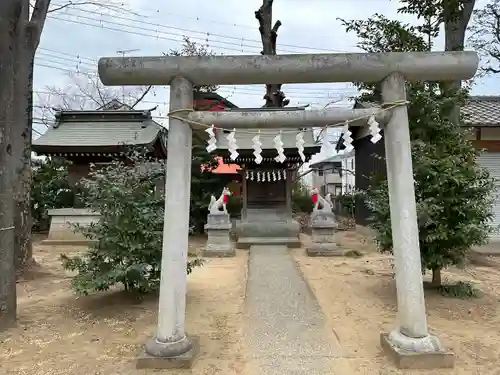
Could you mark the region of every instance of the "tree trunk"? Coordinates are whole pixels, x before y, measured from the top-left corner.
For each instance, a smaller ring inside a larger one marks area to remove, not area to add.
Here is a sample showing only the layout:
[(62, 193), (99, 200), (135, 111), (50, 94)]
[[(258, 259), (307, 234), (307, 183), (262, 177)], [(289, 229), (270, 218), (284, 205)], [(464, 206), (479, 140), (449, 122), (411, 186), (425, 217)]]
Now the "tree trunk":
[(0, 21), (0, 329), (4, 329), (14, 324), (16, 319), (16, 284), (15, 261), (14, 212), (14, 181), (13, 176), (15, 165), (15, 161), (13, 153), (13, 131), (17, 120), (16, 115), (16, 91), (15, 87), (17, 55), (19, 51), (19, 38), (22, 33), (22, 21), (23, 3), (19, 0), (1, 0), (0, 5), (0, 13), (2, 17)]
[(18, 278), (32, 262), (31, 230), (32, 225), (30, 191), (31, 187), (31, 154), (33, 99), (33, 91), (34, 47), (31, 30), (29, 26), (29, 5), (27, 1), (23, 1), (23, 6), (21, 15), (22, 25), (19, 36), (20, 40), (16, 66), (17, 70), (16, 75), (15, 95), (16, 99), (16, 118), (15, 131), (13, 135), (14, 157), (16, 164), (15, 183), (16, 189), (14, 222), (15, 230), (16, 270)]
[(32, 118), (32, 108), (33, 60), (32, 55), (29, 50), (24, 50), (22, 59), (20, 62), (18, 77), (16, 84), (16, 97), (20, 98), (18, 103), (17, 114), (16, 133), (13, 141), (15, 146), (16, 176), (17, 193), (15, 198), (16, 208), (14, 219), (15, 227), (16, 268), (18, 276), (22, 274), (25, 268), (29, 267), (33, 262), (31, 239), (31, 233), (32, 223), (30, 194), (31, 186), (31, 162)]
[(442, 284), (441, 272), (441, 268), (437, 268), (432, 270), (432, 278), (431, 285), (434, 287), (440, 287)]
[[(465, 35), (475, 4), (475, 0), (465, 0), (463, 9), (460, 14), (456, 15), (456, 9), (446, 9), (446, 7), (456, 7), (455, 2), (444, 2), (445, 7), (444, 14), (453, 14), (453, 16), (449, 16), (449, 19), (445, 19), (444, 25), (445, 31), (445, 51), (464, 51)], [(462, 80), (445, 82), (440, 85), (444, 95), (448, 97), (455, 96), (457, 92), (461, 89)], [(456, 104), (450, 112), (451, 121), (458, 126), (460, 122), (460, 107)]]
[[(272, 10), (273, 0), (263, 0), (263, 5), (255, 12), (255, 16), (259, 23), (259, 30), (261, 37), (263, 48), (261, 55), (277, 55), (276, 49), (277, 32), (282, 23), (278, 20), (272, 27)], [(281, 90), (282, 85), (280, 84), (271, 83), (266, 85), (266, 93), (264, 96), (265, 102), (265, 107), (284, 107), (289, 104), (289, 99), (285, 99), (285, 95)]]

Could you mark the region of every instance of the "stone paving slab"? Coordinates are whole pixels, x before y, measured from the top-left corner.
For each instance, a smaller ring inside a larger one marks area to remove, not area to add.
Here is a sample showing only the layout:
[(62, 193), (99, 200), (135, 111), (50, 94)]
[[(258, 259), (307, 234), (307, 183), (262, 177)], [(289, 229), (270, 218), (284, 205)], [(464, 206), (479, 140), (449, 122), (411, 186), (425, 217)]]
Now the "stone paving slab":
[(259, 374), (266, 375), (303, 375), (315, 375), (332, 374), (331, 365), (334, 359), (340, 355), (340, 347), (336, 338), (326, 325), (326, 320), (314, 295), (300, 273), (294, 260), (286, 247), (277, 245), (269, 246), (253, 245), (250, 250), (246, 300), (246, 333), (252, 359)]

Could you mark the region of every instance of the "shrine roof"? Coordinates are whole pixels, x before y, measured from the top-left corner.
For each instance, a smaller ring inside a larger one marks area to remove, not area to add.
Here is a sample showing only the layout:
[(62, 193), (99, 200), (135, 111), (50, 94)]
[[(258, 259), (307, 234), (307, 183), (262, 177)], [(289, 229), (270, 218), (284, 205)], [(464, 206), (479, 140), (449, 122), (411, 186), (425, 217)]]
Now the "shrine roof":
[(152, 120), (151, 111), (131, 110), (93, 110), (89, 111), (60, 111), (55, 114), (56, 121), (53, 127), (49, 128), (43, 135), (33, 141), (33, 151), (40, 154), (44, 154), (72, 152), (111, 152), (128, 145), (150, 147), (160, 140), (162, 151), (165, 152), (165, 138), (166, 130), (159, 124)]

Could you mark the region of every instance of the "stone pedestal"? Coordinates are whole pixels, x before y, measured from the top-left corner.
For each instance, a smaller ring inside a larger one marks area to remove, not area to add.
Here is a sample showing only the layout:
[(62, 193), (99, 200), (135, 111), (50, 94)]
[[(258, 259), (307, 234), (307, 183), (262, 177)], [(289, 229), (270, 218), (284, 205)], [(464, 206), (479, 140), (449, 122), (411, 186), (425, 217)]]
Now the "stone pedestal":
[(207, 224), (205, 225), (205, 229), (208, 235), (208, 239), (202, 255), (204, 257), (231, 257), (235, 255), (235, 250), (230, 237), (230, 232), (232, 228), (232, 225), (229, 214), (222, 212), (219, 213), (207, 215)]
[(339, 248), (335, 240), (335, 234), (338, 229), (338, 225), (335, 219), (335, 215), (331, 212), (316, 211), (311, 214), (311, 225), (312, 235), (311, 233), (312, 243), (306, 250), (308, 256), (343, 256), (343, 249)]
[(430, 334), (422, 338), (409, 338), (400, 333), (398, 329), (390, 333), (382, 333), (380, 337), (380, 341), (382, 348), (386, 354), (393, 359), (397, 368), (402, 369), (412, 369), (419, 370), (447, 368), (454, 368), (455, 359), (453, 351), (443, 347), (437, 337)]
[(136, 365), (136, 369), (190, 369), (194, 364), (198, 356), (200, 350), (199, 337), (195, 336), (187, 337), (177, 343), (164, 345), (164, 344), (153, 339), (147, 342), (144, 352), (137, 358)]
[(44, 245), (60, 245), (87, 246), (95, 242), (77, 231), (76, 232), (72, 226), (77, 224), (83, 227), (86, 227), (100, 220), (100, 214), (87, 209), (62, 208), (48, 210), (48, 214), (51, 219), (48, 237), (41, 243)]

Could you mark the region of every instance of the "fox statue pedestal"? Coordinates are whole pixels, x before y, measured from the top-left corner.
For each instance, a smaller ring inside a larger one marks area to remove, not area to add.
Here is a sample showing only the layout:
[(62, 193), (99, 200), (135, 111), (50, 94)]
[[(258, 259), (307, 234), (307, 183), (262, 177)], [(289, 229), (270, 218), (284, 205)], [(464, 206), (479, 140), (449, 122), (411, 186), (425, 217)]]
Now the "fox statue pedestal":
[(204, 226), (208, 236), (207, 242), (202, 255), (204, 257), (230, 257), (235, 256), (235, 250), (230, 237), (230, 232), (232, 228), (230, 217), (230, 215), (222, 211), (215, 213), (211, 213), (207, 215), (207, 224)]
[(344, 255), (343, 250), (339, 248), (335, 240), (335, 235), (337, 231), (338, 225), (335, 220), (335, 216), (333, 212), (319, 210), (313, 212), (311, 215), (311, 222), (312, 236), (311, 234), (312, 243), (306, 250), (308, 256), (321, 256), (325, 257), (332, 256), (340, 256)]

